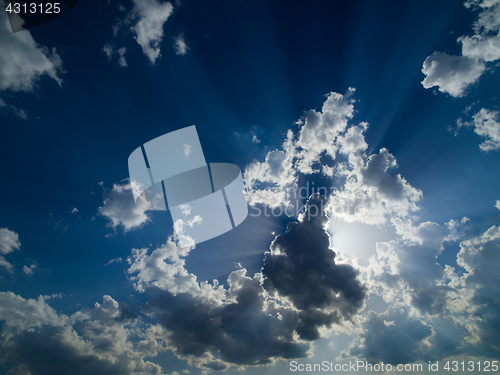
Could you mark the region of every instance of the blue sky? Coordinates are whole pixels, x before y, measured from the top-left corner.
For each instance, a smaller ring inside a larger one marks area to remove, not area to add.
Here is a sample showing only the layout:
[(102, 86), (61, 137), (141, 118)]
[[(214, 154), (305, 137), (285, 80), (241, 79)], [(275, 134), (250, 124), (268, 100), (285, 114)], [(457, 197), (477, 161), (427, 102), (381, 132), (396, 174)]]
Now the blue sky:
[[(0, 374), (195, 374), (210, 373), (287, 374), (326, 361), (334, 366), (357, 362), (422, 365), (425, 373), (429, 362), (439, 362), (439, 373), (447, 373), (446, 361), (469, 361), (486, 366), (499, 358), (498, 310), (500, 251), (500, 115), (499, 111), (500, 3), (496, 0), (398, 2), (282, 1), (203, 1), (114, 0), (98, 4), (84, 0), (63, 16), (29, 30), (12, 33), (6, 13), (0, 11), (0, 123), (1, 127), (0, 280)], [(232, 231), (192, 247), (180, 247), (169, 213), (149, 210), (148, 202), (136, 205), (131, 190), (127, 159), (137, 147), (159, 136), (195, 124), (207, 163), (233, 163), (241, 168), (250, 212), (246, 220)]]

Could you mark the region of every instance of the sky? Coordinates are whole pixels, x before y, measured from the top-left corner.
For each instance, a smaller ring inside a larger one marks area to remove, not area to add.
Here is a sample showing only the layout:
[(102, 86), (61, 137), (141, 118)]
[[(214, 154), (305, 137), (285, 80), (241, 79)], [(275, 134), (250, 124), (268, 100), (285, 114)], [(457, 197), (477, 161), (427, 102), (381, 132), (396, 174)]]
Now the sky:
[[(500, 0), (391, 1), (328, 1), (112, 0), (97, 2), (81, 0), (67, 14), (30, 29), (13, 33), (6, 11), (0, 10), (0, 299), (0, 374), (261, 374), (374, 372), (378, 373), (498, 373), (500, 354)], [(198, 244), (186, 243), (168, 211), (155, 211), (150, 200), (135, 201), (127, 163), (132, 152), (151, 139), (194, 125), (207, 163), (229, 163), (240, 167), (248, 209), (248, 217), (231, 231)]]

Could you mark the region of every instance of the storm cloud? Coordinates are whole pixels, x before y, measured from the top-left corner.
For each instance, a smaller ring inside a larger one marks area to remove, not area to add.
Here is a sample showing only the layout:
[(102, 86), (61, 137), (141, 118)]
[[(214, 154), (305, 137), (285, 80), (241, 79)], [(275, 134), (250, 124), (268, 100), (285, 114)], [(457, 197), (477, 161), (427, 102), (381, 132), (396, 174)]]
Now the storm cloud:
[(277, 295), (288, 298), (299, 311), (300, 320), (297, 331), (302, 338), (312, 340), (319, 338), (318, 326), (330, 326), (334, 323), (339, 323), (342, 318), (349, 319), (362, 308), (366, 293), (366, 289), (357, 278), (358, 273), (351, 265), (335, 263), (336, 254), (330, 247), (330, 237), (326, 230), (329, 220), (323, 209), (325, 202), (325, 198), (317, 194), (309, 199), (305, 213), (300, 217), (298, 222), (289, 223), (287, 231), (283, 235), (279, 235), (272, 243), (270, 251), (266, 253), (262, 272), (265, 277), (264, 288), (272, 295)]

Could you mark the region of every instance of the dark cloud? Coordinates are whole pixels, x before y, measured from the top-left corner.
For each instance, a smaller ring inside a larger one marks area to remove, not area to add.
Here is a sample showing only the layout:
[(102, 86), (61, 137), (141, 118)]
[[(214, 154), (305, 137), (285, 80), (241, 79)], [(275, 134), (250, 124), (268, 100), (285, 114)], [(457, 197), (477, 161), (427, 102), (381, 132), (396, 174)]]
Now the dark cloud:
[(39, 375), (64, 375), (68, 374), (79, 375), (98, 374), (121, 375), (129, 374), (127, 362), (119, 361), (113, 364), (109, 361), (100, 359), (96, 354), (85, 354), (82, 350), (65, 339), (69, 332), (66, 328), (45, 325), (35, 329), (18, 332), (15, 338), (9, 341), (8, 345), (2, 345), (2, 360), (6, 362), (20, 363), (15, 368), (17, 373)]
[(186, 293), (171, 294), (165, 291), (155, 290), (145, 309), (166, 329), (169, 343), (177, 355), (182, 358), (193, 356), (199, 358), (211, 358), (204, 366), (211, 369), (223, 370), (227, 365), (210, 357), (210, 353), (217, 351), (221, 360), (227, 363), (239, 365), (254, 365), (270, 363), (274, 358), (304, 358), (309, 348), (308, 344), (296, 342), (293, 337), (298, 318), (296, 312), (276, 305), (266, 300), (266, 296), (259, 277), (249, 278), (244, 275), (244, 269), (232, 273), (228, 281), (231, 285), (229, 292), (234, 302), (216, 306)]
[(159, 350), (164, 350), (154, 338), (149, 337), (145, 325), (139, 321), (133, 321), (131, 325), (126, 322), (131, 320), (132, 313), (108, 296), (104, 296), (102, 304), (96, 303), (93, 308), (82, 309), (70, 317), (58, 314), (45, 302), (47, 298), (40, 297), (36, 300), (30, 299), (26, 300), (10, 292), (4, 293), (0, 292), (0, 316), (2, 320), (0, 335), (0, 368), (10, 374), (53, 375), (63, 374), (82, 375), (93, 374), (97, 375), (112, 374), (128, 375), (132, 373), (139, 374), (161, 374), (161, 367), (143, 359), (156, 356)]
[(380, 150), (379, 154), (372, 154), (369, 158), (366, 167), (361, 168), (360, 172), (364, 184), (369, 186), (376, 187), (381, 195), (387, 198), (398, 200), (403, 199), (406, 186), (405, 181), (399, 176), (393, 177), (386, 173), (388, 169), (395, 168), (397, 165), (395, 157), (389, 153), (387, 149), (384, 148)]
[(355, 344), (350, 349), (349, 354), (366, 360), (370, 363), (377, 363), (382, 362), (394, 365), (407, 363), (411, 363), (422, 358), (426, 350), (425, 339), (431, 336), (433, 332), (432, 328), (417, 318), (410, 317), (406, 308), (391, 308), (383, 314), (377, 314), (372, 311), (368, 312), (366, 319), (363, 325), (363, 332), (360, 336), (364, 339), (361, 344)]
[(447, 298), (447, 292), (452, 289), (445, 285), (439, 283), (443, 278), (444, 274), (444, 270), (437, 262), (437, 256), (440, 251), (440, 245), (438, 246), (427, 244), (413, 244), (405, 243), (403, 244), (393, 241), (380, 246), (386, 246), (390, 252), (389, 256), (398, 261), (393, 267), (398, 269), (398, 275), (385, 274), (386, 278), (380, 276), (380, 281), (390, 287), (396, 288), (395, 279), (408, 287), (406, 291), (410, 296), (412, 305), (419, 309), (421, 313), (430, 314), (439, 314), (445, 309)]
[(338, 323), (342, 318), (349, 319), (362, 308), (366, 293), (366, 289), (357, 278), (358, 273), (351, 265), (335, 263), (336, 254), (330, 247), (330, 237), (326, 230), (329, 220), (323, 209), (325, 202), (324, 197), (317, 195), (312, 195), (308, 202), (306, 211), (298, 222), (289, 224), (287, 231), (282, 235), (276, 237), (271, 246), (271, 251), (266, 253), (262, 272), (265, 277), (264, 288), (272, 295), (287, 297), (297, 309), (301, 310), (299, 314), (300, 320), (297, 331), (303, 339), (313, 340), (319, 337), (318, 328), (322, 326), (330, 326), (334, 323)]
[(494, 355), (498, 357), (500, 353), (500, 275), (499, 271), (500, 267), (500, 228), (496, 226), (492, 226), (480, 236), (464, 241), (460, 245), (461, 249), (457, 257), (457, 263), (468, 271), (464, 278), (466, 288), (473, 291), (471, 302), (476, 308), (472, 310), (472, 314), (477, 325), (477, 333), (481, 340), (481, 343), (488, 346)]

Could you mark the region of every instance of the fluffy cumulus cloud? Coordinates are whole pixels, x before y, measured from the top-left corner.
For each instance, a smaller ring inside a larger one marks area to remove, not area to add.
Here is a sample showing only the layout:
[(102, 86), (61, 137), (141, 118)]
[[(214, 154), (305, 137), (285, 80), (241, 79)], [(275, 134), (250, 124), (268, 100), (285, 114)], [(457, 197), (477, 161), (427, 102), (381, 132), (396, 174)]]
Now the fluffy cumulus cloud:
[(109, 221), (108, 225), (114, 229), (120, 226), (126, 231), (137, 229), (149, 221), (149, 217), (146, 212), (150, 207), (150, 203), (140, 195), (135, 203), (131, 185), (128, 179), (116, 184), (111, 188), (103, 193), (103, 206), (99, 207), (98, 214), (104, 217)]
[[(244, 178), (250, 204), (287, 207), (298, 205), (294, 194), (311, 175), (318, 174), (335, 186), (324, 195), (308, 194), (305, 205), (293, 214), (285, 232), (277, 235), (265, 254), (262, 268), (252, 276), (242, 266), (229, 275), (226, 287), (215, 281), (201, 282), (186, 269), (186, 259), (195, 246), (181, 234), (153, 250), (146, 248), (133, 249), (128, 259), (128, 276), (137, 291), (150, 295), (140, 312), (154, 321), (148, 328), (149, 345), (159, 345), (191, 365), (207, 371), (270, 364), (281, 359), (299, 359), (311, 356), (314, 350), (313, 342), (337, 332), (352, 334), (351, 344), (338, 353), (341, 360), (353, 359), (394, 364), (464, 357), (497, 358), (499, 354), (498, 309), (500, 253), (500, 229), (496, 226), (486, 229), (470, 223), (467, 218), (440, 223), (422, 221), (415, 215), (422, 193), (396, 172), (397, 160), (386, 148), (370, 153), (364, 135), (369, 125), (365, 123), (353, 124), (354, 104), (351, 89), (347, 95), (329, 93), (320, 111), (310, 110), (298, 123), (298, 132), (288, 131), (281, 148), (267, 153), (263, 161), (255, 161), (246, 168)], [(331, 248), (330, 233), (335, 234), (335, 227), (330, 227), (329, 217), (348, 223), (362, 223), (393, 230), (393, 239), (376, 242), (376, 253), (364, 268)], [(105, 193), (105, 201), (100, 210), (113, 227), (122, 226), (127, 230), (140, 227), (147, 219), (146, 211), (151, 203), (139, 201), (134, 206), (130, 185), (124, 181)], [(491, 129), (492, 113), (484, 112), (474, 118), (476, 127)], [(452, 246), (459, 252), (453, 266), (443, 264), (440, 255)], [(366, 307), (371, 297), (384, 299), (389, 308), (375, 312)], [(92, 338), (90, 330), (80, 332)], [(497, 139), (490, 135), (490, 143)]]
[(18, 234), (6, 228), (0, 228), (0, 254), (5, 255), (10, 253), (16, 250), (20, 249), (21, 245)]
[(484, 62), (478, 59), (463, 55), (459, 56), (455, 56), (449, 55), (443, 52), (434, 52), (431, 56), (427, 57), (423, 64), (422, 71), (426, 76), (421, 84), (427, 89), (437, 86), (440, 92), (447, 93), (455, 97), (459, 97), (464, 95), (466, 88), (470, 85), (476, 82), (486, 69)]
[(500, 319), (500, 312), (498, 308), (500, 301), (500, 277), (498, 271), (500, 263), (500, 227), (492, 226), (479, 236), (461, 242), (460, 251), (457, 256), (457, 263), (467, 271), (460, 279), (460, 287), (465, 291), (460, 298), (464, 302), (469, 302), (468, 312), (470, 318), (465, 324), (469, 332), (471, 342), (483, 346), (485, 351), (498, 356), (500, 352), (500, 327), (498, 323)]
[(349, 320), (363, 307), (366, 291), (359, 280), (357, 271), (350, 265), (335, 264), (336, 255), (331, 248), (327, 232), (328, 216), (318, 207), (324, 204), (324, 199), (318, 196), (310, 199), (305, 213), (282, 235), (277, 236), (265, 258), (262, 271), (250, 277), (245, 269), (241, 268), (231, 273), (227, 280), (228, 288), (224, 288), (215, 281), (198, 283), (195, 276), (185, 269), (185, 259), (193, 247), (182, 247), (172, 238), (164, 245), (149, 253), (148, 249), (134, 250), (128, 261), (130, 266), (128, 272), (137, 289), (151, 294), (143, 312), (155, 319), (166, 338), (168, 349), (192, 365), (209, 370), (222, 370), (230, 366), (258, 365), (271, 363), (277, 359), (306, 358), (310, 349), (309, 341), (317, 339), (333, 325)]
[(0, 268), (12, 274), (14, 268), (12, 264), (6, 260), (7, 259), (3, 256), (11, 253), (16, 250), (20, 249), (21, 245), (18, 234), (6, 228), (0, 228)]
[(373, 154), (366, 158), (350, 156), (350, 162), (343, 164), (338, 164), (338, 175), (347, 178), (344, 186), (333, 194), (329, 202), (333, 215), (347, 222), (360, 222), (368, 224), (381, 224), (387, 221), (387, 217), (404, 217), (410, 213), (419, 209), (417, 202), (421, 199), (422, 192), (409, 184), (401, 175), (391, 175), (389, 171), (397, 167), (396, 158), (384, 148), (377, 154)]
[(458, 127), (462, 126), (473, 127), (475, 133), (487, 139), (479, 145), (482, 150), (487, 152), (500, 149), (500, 115), (498, 111), (493, 111), (483, 108), (473, 116), (473, 120), (469, 122), (457, 121)]
[(487, 63), (495, 62), (500, 59), (500, 29), (498, 19), (500, 19), (500, 0), (490, 1), (469, 1), (465, 3), (466, 7), (475, 9), (479, 11), (479, 15), (474, 25), (474, 35), (461, 37), (457, 39), (462, 46), (462, 54), (457, 56), (451, 56), (442, 52), (435, 52), (424, 61), (422, 71), (426, 76), (422, 83), (425, 88), (438, 87), (439, 91), (458, 97), (465, 95), (466, 89), (477, 81), (487, 68)]
[[(451, 356), (466, 356), (492, 358), (497, 357), (499, 344), (497, 323), (500, 318), (498, 310), (498, 274), (495, 270), (500, 264), (500, 230), (494, 226), (479, 234), (473, 234), (465, 217), (461, 222), (451, 221), (445, 225), (429, 222), (416, 225), (410, 221), (402, 221), (395, 223), (401, 240), (377, 243), (377, 255), (371, 258), (365, 276), (371, 292), (383, 297), (391, 305), (384, 313), (367, 312), (362, 319), (362, 325), (358, 329), (358, 338), (353, 341), (342, 357), (354, 357), (375, 363), (379, 361), (392, 364), (441, 359)], [(443, 267), (436, 261), (446, 242), (460, 241), (460, 250), (457, 255), (456, 262), (463, 272), (448, 265)]]
[(61, 85), (62, 81), (58, 74), (59, 74), (62, 63), (55, 49), (51, 51), (46, 47), (38, 44), (33, 38), (28, 30), (13, 34), (6, 12), (1, 11), (0, 14), (0, 91), (6, 90), (19, 91), (34, 91), (35, 85), (39, 78), (45, 75), (51, 78)]
[(128, 17), (134, 20), (134, 24), (132, 27), (137, 42), (142, 48), (143, 52), (148, 58), (153, 65), (160, 56), (160, 45), (164, 35), (163, 27), (173, 10), (173, 5), (169, 2), (160, 2), (156, 0), (133, 0), (134, 6)]
[(244, 175), (244, 179), (247, 190), (247, 198), (250, 204), (266, 204), (272, 207), (283, 205), (289, 206), (293, 204), (289, 194), (295, 190), (299, 173), (310, 174), (320, 172), (321, 169), (314, 168), (323, 155), (335, 159), (338, 146), (335, 141), (340, 134), (347, 126), (347, 121), (353, 117), (354, 109), (352, 95), (355, 89), (350, 89), (346, 95), (332, 92), (328, 94), (320, 112), (313, 109), (309, 110), (303, 118), (296, 123), (301, 127), (297, 135), (290, 129), (280, 150), (275, 150), (268, 153), (264, 162), (255, 161), (246, 168)]
[(330, 93), (323, 104), (321, 112), (312, 109), (298, 122), (299, 128), (298, 135), (290, 130), (280, 150), (271, 151), (266, 156), (264, 162), (255, 161), (245, 169), (244, 178), (248, 200), (251, 205), (264, 204), (274, 208), (281, 205), (286, 207), (286, 212), (293, 216), (293, 212), (298, 214), (297, 203), (298, 191), (303, 188), (298, 186), (297, 182), (300, 176), (319, 174), (340, 180), (339, 189), (327, 192), (329, 200), (327, 210), (333, 215), (347, 222), (359, 222), (371, 224), (382, 224), (391, 216), (403, 217), (410, 212), (418, 210), (417, 204), (421, 197), (421, 191), (409, 185), (403, 177), (392, 172), (397, 166), (396, 158), (385, 148), (374, 154), (367, 154), (368, 146), (364, 138), (364, 133), (368, 127), (368, 123), (352, 124), (348, 123), (354, 114), (354, 100), (352, 96), (354, 89), (349, 89), (347, 94)]
[(52, 374), (56, 373), (87, 374), (162, 374), (161, 367), (143, 359), (147, 357), (156, 356), (162, 345), (155, 337), (154, 330), (137, 320), (137, 315), (127, 307), (119, 304), (109, 296), (104, 296), (102, 304), (96, 303), (94, 308), (83, 309), (71, 316), (59, 314), (47, 303), (48, 297), (40, 297), (36, 299), (25, 299), (11, 292), (0, 292), (0, 315), (4, 321), (0, 333), (0, 365), (14, 374)]
[(453, 239), (456, 231), (456, 223), (452, 221), (443, 227), (430, 221), (416, 225), (408, 221), (404, 222), (398, 221), (395, 226), (402, 240), (377, 243), (377, 256), (370, 259), (370, 274), (371, 284), (375, 291), (382, 296), (387, 302), (396, 303), (409, 303), (416, 308), (423, 314), (441, 314), (445, 308), (449, 287), (442, 282), (445, 273), (443, 268), (437, 263), (437, 257), (443, 251), (443, 242)]

